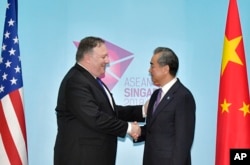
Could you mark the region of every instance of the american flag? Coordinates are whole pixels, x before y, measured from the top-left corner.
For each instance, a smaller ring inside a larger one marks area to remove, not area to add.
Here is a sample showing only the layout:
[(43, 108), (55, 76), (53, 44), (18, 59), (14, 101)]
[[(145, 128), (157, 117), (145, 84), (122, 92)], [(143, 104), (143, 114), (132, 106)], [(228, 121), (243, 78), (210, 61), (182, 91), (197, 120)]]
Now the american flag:
[(24, 114), (23, 99), (22, 93), (23, 87), (22, 74), (20, 57), (19, 46), (19, 42), (17, 30), (17, 7), (17, 0), (8, 0), (7, 3), (6, 13), (3, 36), (3, 40), (1, 52), (0, 63), (0, 165), (28, 165), (27, 142), (26, 131)]

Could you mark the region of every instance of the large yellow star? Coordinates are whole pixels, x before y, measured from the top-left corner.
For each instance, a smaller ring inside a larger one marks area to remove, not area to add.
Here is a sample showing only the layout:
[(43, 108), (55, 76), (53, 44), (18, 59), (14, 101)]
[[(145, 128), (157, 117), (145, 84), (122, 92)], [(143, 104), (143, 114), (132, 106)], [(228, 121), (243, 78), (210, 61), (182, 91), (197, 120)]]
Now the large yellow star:
[(222, 107), (222, 113), (225, 112), (229, 112), (229, 107), (231, 104), (232, 103), (228, 103), (225, 98), (224, 101), (220, 106)]
[(237, 37), (231, 40), (228, 40), (226, 36), (225, 35), (224, 41), (224, 45), (223, 54), (222, 63), (221, 74), (223, 75), (225, 69), (229, 61), (242, 65), (243, 65), (242, 61), (241, 60), (236, 52), (236, 49), (238, 45), (242, 38), (242, 36)]
[(249, 104), (245, 104), (245, 102), (243, 102), (243, 107), (239, 109), (239, 110), (244, 112), (244, 116), (248, 115), (246, 114), (249, 113), (250, 115)]

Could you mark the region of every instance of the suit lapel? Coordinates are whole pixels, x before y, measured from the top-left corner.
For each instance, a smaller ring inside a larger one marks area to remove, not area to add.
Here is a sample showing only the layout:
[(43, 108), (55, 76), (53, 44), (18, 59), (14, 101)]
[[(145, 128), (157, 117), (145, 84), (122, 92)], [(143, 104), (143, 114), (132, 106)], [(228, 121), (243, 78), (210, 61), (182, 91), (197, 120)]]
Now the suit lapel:
[[(174, 98), (176, 90), (178, 89), (180, 85), (180, 81), (178, 79), (176, 82), (169, 90), (164, 96), (156, 109), (154, 113), (155, 114), (151, 114), (151, 119), (149, 124), (151, 125), (157, 118), (158, 115), (160, 115), (161, 111), (167, 108), (168, 105)], [(155, 97), (153, 102), (151, 103), (153, 104), (155, 101), (156, 97)], [(154, 106), (150, 106), (152, 107)]]
[[(108, 97), (107, 96), (107, 95), (104, 90), (93, 76), (84, 68), (78, 64), (76, 62), (75, 67), (78, 69), (76, 70), (80, 70), (80, 72), (92, 83), (90, 84), (94, 84), (96, 87), (97, 88), (101, 91), (101, 94), (102, 92), (104, 96), (109, 104), (111, 108), (112, 109), (113, 109)], [(106, 88), (110, 95), (114, 105), (115, 105), (115, 104), (112, 94), (109, 90), (107, 86), (103, 83), (103, 84)]]
[(162, 99), (155, 111), (156, 112), (152, 115), (155, 117), (164, 109), (164, 106), (165, 108), (174, 97), (175, 96), (171, 93), (169, 92), (168, 91)]

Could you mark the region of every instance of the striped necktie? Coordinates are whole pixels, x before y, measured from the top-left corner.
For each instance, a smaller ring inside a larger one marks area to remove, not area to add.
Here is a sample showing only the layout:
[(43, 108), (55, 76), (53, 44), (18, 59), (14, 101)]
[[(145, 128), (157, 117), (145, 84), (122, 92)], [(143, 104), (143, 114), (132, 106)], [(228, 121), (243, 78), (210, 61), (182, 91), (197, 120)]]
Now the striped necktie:
[(153, 109), (153, 114), (154, 114), (157, 107), (161, 100), (162, 90), (160, 87), (157, 97), (157, 98), (154, 104)]

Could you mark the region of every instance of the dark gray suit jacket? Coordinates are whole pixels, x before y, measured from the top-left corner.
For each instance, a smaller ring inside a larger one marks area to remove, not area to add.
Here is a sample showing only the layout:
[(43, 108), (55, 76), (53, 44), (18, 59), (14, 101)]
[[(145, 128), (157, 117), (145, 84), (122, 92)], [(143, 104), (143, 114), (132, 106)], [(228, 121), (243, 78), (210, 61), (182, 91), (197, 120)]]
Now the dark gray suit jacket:
[(152, 95), (149, 102), (148, 111), (146, 122), (146, 125), (142, 127), (142, 135), (137, 142), (143, 141), (145, 140), (143, 163), (145, 165), (191, 165), (191, 147), (193, 142), (195, 126), (195, 101), (191, 93), (178, 79), (176, 83), (172, 86), (162, 99), (157, 108), (154, 114), (152, 114), (153, 106), (157, 96), (159, 90), (156, 90)]
[(143, 121), (142, 112), (142, 106), (119, 106), (114, 104), (115, 110), (113, 110), (109, 101), (105, 93), (94, 77), (86, 70), (77, 64), (71, 68), (62, 81), (59, 91), (56, 110), (58, 129), (54, 151), (54, 165), (114, 165), (116, 156), (117, 146), (117, 137), (125, 137), (128, 126), (127, 121)]

